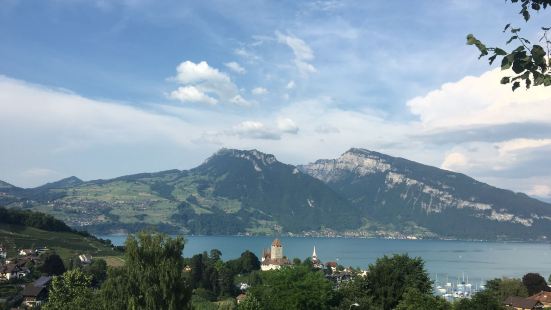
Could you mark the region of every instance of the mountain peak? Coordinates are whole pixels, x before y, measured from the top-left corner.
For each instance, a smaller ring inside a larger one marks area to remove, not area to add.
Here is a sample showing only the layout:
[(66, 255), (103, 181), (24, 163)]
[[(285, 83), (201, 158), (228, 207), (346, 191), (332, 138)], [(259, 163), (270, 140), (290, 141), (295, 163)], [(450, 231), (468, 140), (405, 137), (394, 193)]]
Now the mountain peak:
[(275, 156), (271, 154), (267, 154), (259, 151), (255, 149), (249, 150), (243, 150), (222, 148), (217, 152), (210, 157), (206, 162), (208, 162), (214, 158), (221, 157), (229, 157), (247, 159), (247, 160), (256, 162), (259, 161), (264, 165), (270, 165), (278, 161)]
[(50, 189), (51, 188), (64, 188), (74, 186), (83, 183), (83, 181), (77, 177), (75, 176), (69, 176), (71, 177), (64, 178), (60, 180), (53, 182), (48, 183), (39, 187), (40, 188)]
[(388, 157), (390, 156), (381, 153), (361, 148), (351, 148), (341, 155), (343, 156), (348, 155), (351, 155), (363, 157), (369, 157), (373, 158), (375, 157), (379, 158)]

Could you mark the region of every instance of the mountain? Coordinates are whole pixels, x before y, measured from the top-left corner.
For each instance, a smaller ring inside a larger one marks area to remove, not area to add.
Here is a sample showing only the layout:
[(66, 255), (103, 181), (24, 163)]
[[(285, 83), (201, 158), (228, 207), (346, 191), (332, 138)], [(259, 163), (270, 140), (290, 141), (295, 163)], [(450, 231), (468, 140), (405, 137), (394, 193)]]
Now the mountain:
[(281, 163), (272, 155), (253, 150), (222, 149), (191, 170), (170, 170), (152, 173), (142, 173), (105, 180), (85, 181), (72, 177), (38, 187), (24, 189), (2, 182), (0, 186), (0, 206), (38, 211), (52, 215), (74, 227), (98, 234), (133, 231), (151, 227), (169, 233), (221, 235), (234, 234), (266, 234), (283, 233), (304, 234), (401, 237), (411, 236), (474, 239), (540, 240), (551, 238), (551, 205), (522, 194), (496, 188), (477, 181), (465, 175), (362, 149), (351, 149), (337, 159), (319, 160), (308, 165), (294, 166)]
[(390, 156), (368, 150), (352, 148), (337, 159), (319, 160), (310, 164), (297, 167), (302, 171), (320, 180), (345, 197), (366, 216), (386, 225), (401, 226), (411, 223), (443, 237), (493, 239), (542, 239), (551, 238), (551, 205), (529, 197), (524, 194), (496, 188), (459, 173), (444, 170), (400, 158)]
[(328, 229), (336, 230), (357, 229), (362, 223), (362, 219), (357, 217), (357, 210), (347, 200), (320, 181), (299, 171), (296, 167), (279, 162), (274, 156), (254, 150), (248, 151), (222, 149), (196, 168), (187, 171), (171, 170), (154, 173), (144, 173), (107, 180), (97, 180), (85, 182), (73, 177), (35, 188), (16, 191), (16, 201), (10, 200), (8, 206), (35, 210), (51, 214), (75, 227), (82, 227), (97, 233), (106, 233), (118, 230), (134, 231), (153, 225), (158, 229), (171, 233), (178, 232), (198, 234), (235, 234), (239, 233), (268, 234), (278, 231), (298, 233)]

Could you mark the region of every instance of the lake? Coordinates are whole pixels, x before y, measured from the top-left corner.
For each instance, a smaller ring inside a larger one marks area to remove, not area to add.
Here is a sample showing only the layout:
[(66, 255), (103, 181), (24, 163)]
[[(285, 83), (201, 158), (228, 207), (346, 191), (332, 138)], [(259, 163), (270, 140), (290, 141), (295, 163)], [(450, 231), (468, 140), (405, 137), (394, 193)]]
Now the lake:
[[(301, 259), (311, 256), (313, 247), (316, 246), (317, 255), (323, 262), (336, 261), (341, 265), (365, 268), (379, 257), (396, 253), (407, 253), (411, 256), (423, 258), (433, 279), (437, 276), (439, 280), (447, 282), (446, 278), (450, 281), (454, 281), (459, 277), (469, 277), (469, 282), (478, 283), (497, 277), (521, 277), (528, 272), (537, 272), (541, 274), (547, 279), (551, 273), (551, 244), (535, 243), (455, 241), (435, 240), (401, 240), (345, 238), (281, 237), (284, 254), (291, 259), (297, 257)], [(242, 236), (188, 236), (184, 251), (184, 256), (189, 257), (215, 248), (221, 251), (224, 260), (236, 258), (245, 250), (253, 251), (260, 259), (263, 249), (270, 247), (273, 238), (261, 236), (250, 237)], [(126, 236), (99, 236), (100, 238), (109, 239), (116, 245), (123, 245)]]

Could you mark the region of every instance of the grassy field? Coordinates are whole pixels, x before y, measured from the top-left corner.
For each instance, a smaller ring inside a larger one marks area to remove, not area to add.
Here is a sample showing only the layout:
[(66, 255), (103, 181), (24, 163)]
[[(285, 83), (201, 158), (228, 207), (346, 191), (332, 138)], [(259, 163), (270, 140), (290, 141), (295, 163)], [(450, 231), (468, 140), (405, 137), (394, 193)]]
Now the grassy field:
[(65, 232), (51, 232), (29, 227), (25, 227), (16, 225), (0, 224), (0, 243), (4, 244), (8, 249), (8, 257), (15, 256), (19, 248), (28, 248), (45, 246), (56, 251), (65, 261), (72, 257), (81, 254), (88, 254), (94, 256), (106, 256), (113, 257), (122, 256), (122, 253), (114, 250), (110, 247), (96, 240), (73, 233)]

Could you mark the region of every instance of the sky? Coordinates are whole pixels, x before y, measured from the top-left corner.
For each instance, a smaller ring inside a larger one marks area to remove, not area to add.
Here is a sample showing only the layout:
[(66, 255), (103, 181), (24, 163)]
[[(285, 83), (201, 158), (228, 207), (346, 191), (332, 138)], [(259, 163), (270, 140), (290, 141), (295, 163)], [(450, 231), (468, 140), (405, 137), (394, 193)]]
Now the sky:
[(542, 199), (551, 199), (551, 88), (518, 89), (515, 93), (498, 82), (506, 73), (478, 58), (476, 48), (466, 45), (466, 35), (472, 33), (490, 46), (503, 45), (509, 36), (501, 32), (507, 22), (522, 28), (522, 34), (535, 42), (551, 16), (551, 11), (536, 13), (528, 23), (523, 22), (518, 6), (501, 0), (397, 1), (277, 1), (77, 0), (0, 0), (0, 179), (18, 186), (32, 187), (73, 175), (85, 180), (115, 177), (135, 173), (194, 168), (220, 148), (256, 149), (275, 155), (282, 162), (301, 165), (322, 158), (335, 158), (352, 147), (364, 148), (463, 173), (495, 186), (523, 192)]

